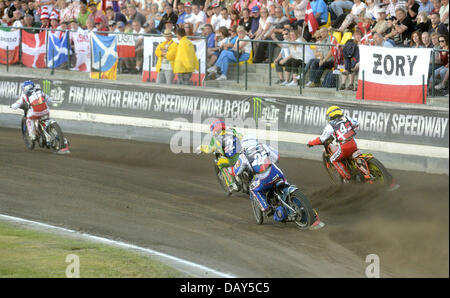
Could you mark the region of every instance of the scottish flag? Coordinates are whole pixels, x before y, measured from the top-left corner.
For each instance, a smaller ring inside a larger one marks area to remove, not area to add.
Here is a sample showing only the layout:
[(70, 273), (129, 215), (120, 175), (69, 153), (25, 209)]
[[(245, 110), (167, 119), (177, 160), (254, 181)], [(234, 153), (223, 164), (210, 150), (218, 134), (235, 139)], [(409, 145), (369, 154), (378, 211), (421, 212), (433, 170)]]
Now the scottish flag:
[(91, 39), (92, 43), (91, 50), (92, 48), (92, 67), (91, 78), (98, 78), (100, 71), (101, 73), (101, 78), (112, 79), (116, 79), (117, 73), (117, 63), (118, 59), (117, 44), (117, 35), (110, 36), (106, 36), (98, 34), (92, 33)]
[(49, 32), (48, 39), (47, 62), (47, 68), (56, 68), (60, 66), (64, 63), (68, 61), (68, 33), (66, 32), (61, 35), (60, 32), (53, 33)]

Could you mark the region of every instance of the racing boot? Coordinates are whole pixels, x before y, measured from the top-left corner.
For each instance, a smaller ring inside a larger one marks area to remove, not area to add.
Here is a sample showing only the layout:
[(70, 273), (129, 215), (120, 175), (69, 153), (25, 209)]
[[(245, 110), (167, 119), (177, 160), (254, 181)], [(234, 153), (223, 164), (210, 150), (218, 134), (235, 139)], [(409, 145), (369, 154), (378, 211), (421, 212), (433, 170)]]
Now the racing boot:
[(313, 210), (315, 217), (315, 222), (312, 224), (311, 225), (309, 229), (314, 230), (320, 229), (324, 227), (325, 225), (326, 224), (322, 221), (321, 221), (319, 216), (316, 210), (314, 208)]

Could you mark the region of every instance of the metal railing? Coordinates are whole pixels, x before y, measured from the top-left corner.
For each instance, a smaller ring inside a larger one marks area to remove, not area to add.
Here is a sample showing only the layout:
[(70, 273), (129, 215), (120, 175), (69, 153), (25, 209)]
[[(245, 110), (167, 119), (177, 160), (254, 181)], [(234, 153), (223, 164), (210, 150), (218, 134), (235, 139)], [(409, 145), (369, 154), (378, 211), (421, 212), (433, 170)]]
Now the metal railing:
[[(30, 27), (21, 27), (19, 28), (11, 28), (11, 30), (20, 30), (19, 51), (19, 60), (18, 64), (25, 66), (22, 62), (22, 30), (28, 31), (27, 30), (35, 32), (34, 35), (42, 31), (61, 32), (69, 33), (72, 32), (78, 32), (73, 30), (67, 29), (40, 28)], [(162, 37), (164, 36), (161, 34), (135, 33), (129, 32), (98, 31), (91, 31), (90, 33), (103, 35), (105, 34), (110, 35), (110, 34), (131, 36), (142, 37)], [(205, 67), (207, 63), (207, 37), (199, 36), (186, 36), (191, 40), (204, 40), (205, 44)], [(72, 48), (70, 43), (70, 39), (67, 39), (68, 61), (65, 69), (71, 71), (70, 67), (71, 65), (71, 52)], [(46, 34), (46, 51), (45, 56), (46, 64), (46, 68), (49, 68), (47, 59), (48, 57), (48, 34)], [(200, 63), (199, 59), (198, 86), (204, 86), (201, 83), (201, 76), (202, 72)], [(9, 72), (9, 59), (8, 54), (9, 50), (7, 47), (6, 56), (6, 71)], [(54, 75), (55, 71), (54, 63), (52, 63), (51, 71), (50, 75)], [(149, 71), (151, 71), (151, 56), (149, 56)], [(91, 71), (92, 69), (92, 61), (93, 55), (91, 55)], [(101, 78), (101, 66), (99, 72), (99, 78)], [(122, 59), (118, 56), (118, 63)], [(53, 58), (56, 56), (52, 53), (51, 57)], [(118, 69), (120, 75), (120, 66)], [(149, 82), (150, 80), (150, 74), (149, 76)]]

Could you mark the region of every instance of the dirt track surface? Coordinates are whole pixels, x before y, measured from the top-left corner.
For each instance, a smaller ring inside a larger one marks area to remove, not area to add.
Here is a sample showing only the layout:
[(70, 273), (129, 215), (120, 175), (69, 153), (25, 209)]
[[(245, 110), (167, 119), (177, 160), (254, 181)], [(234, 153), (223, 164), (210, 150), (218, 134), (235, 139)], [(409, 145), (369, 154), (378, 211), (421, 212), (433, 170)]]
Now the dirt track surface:
[(315, 231), (300, 231), (291, 224), (279, 224), (271, 220), (260, 226), (255, 222), (248, 199), (242, 195), (224, 196), (213, 173), (212, 156), (189, 154), (172, 154), (168, 145), (74, 135), (68, 135), (71, 145), (72, 155), (59, 156), (38, 148), (31, 152), (25, 148), (19, 130), (0, 128), (0, 213), (43, 222), (124, 241), (174, 255), (240, 277), (365, 277), (366, 255), (377, 254), (380, 259), (382, 277), (449, 277), (449, 181), (447, 175), (432, 175), (414, 172), (391, 171), (402, 188), (392, 193), (362, 187), (334, 188), (329, 182), (320, 162), (306, 160), (282, 158), (280, 164), (289, 181), (304, 190), (326, 225), (323, 229)]

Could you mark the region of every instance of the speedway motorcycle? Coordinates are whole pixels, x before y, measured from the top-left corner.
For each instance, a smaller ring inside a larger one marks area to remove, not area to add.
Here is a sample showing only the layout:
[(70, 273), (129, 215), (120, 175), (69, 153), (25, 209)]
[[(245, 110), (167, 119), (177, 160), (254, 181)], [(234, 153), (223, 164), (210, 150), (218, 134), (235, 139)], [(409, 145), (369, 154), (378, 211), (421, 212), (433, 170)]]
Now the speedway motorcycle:
[[(349, 170), (352, 177), (351, 182), (353, 183), (382, 185), (387, 187), (391, 187), (391, 191), (399, 186), (395, 184), (393, 177), (387, 170), (382, 163), (371, 154), (369, 153), (363, 154), (359, 149), (351, 155), (352, 156), (342, 161)], [(331, 164), (330, 158), (336, 150), (337, 146), (333, 144), (333, 137), (331, 137), (323, 143), (324, 149), (322, 157), (323, 164), (333, 184), (338, 185), (343, 184), (343, 179), (337, 171), (332, 163)]]
[[(281, 179), (274, 183), (272, 189), (267, 194), (267, 203), (271, 212), (267, 213), (266, 216), (273, 215), (281, 222), (293, 222), (300, 230), (309, 229), (317, 229), (323, 227), (324, 223), (320, 221), (317, 212), (312, 207), (310, 202), (307, 198), (295, 185), (291, 185)], [(250, 196), (251, 203), (256, 222), (259, 224), (263, 224), (265, 216), (263, 212), (260, 208), (260, 205), (255, 196)]]
[(20, 107), (24, 110), (24, 115), (21, 122), (21, 130), (25, 145), (29, 150), (34, 150), (36, 142), (41, 148), (46, 148), (51, 150), (56, 153), (61, 154), (70, 153), (69, 148), (69, 144), (68, 140), (64, 137), (63, 133), (60, 127), (56, 121), (52, 120), (47, 117), (43, 117), (36, 121), (35, 125), (37, 138), (34, 140), (29, 139), (28, 129), (26, 123), (26, 119), (27, 109), (24, 107)]
[[(249, 186), (253, 178), (253, 174), (246, 169), (241, 174), (236, 176), (232, 176), (228, 171), (219, 168), (218, 164), (220, 159), (224, 158), (222, 154), (215, 152), (214, 155), (215, 156), (214, 161), (214, 168), (217, 179), (222, 188), (226, 195), (230, 196), (234, 192), (239, 192), (241, 191), (246, 194), (249, 194)], [(232, 181), (232, 183), (228, 184), (227, 181)]]

